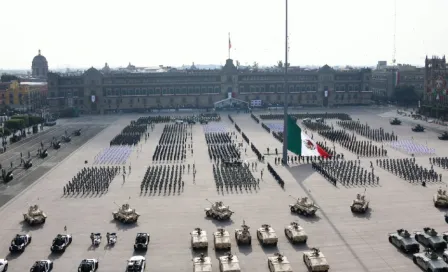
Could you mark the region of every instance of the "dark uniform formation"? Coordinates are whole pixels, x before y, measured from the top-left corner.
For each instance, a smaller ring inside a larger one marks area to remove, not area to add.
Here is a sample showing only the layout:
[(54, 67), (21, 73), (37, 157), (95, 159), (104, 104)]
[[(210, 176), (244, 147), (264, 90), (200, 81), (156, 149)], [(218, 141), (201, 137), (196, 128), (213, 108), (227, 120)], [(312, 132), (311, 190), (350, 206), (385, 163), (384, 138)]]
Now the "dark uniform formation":
[(333, 142), (337, 142), (343, 147), (352, 152), (360, 156), (369, 157), (374, 157), (387, 156), (387, 150), (383, 146), (379, 147), (375, 145), (370, 141), (358, 141), (355, 135), (350, 135), (343, 130), (325, 130), (323, 131), (318, 131), (318, 134), (327, 139)]
[(240, 151), (237, 148), (235, 144), (231, 139), (231, 135), (235, 135), (235, 131), (230, 134), (229, 132), (217, 132), (213, 133), (205, 133), (206, 142), (208, 146), (208, 151), (210, 160), (217, 162), (221, 160), (222, 161), (226, 161), (239, 160), (241, 157)]
[(136, 123), (139, 124), (144, 124), (161, 123), (167, 123), (171, 122), (171, 117), (169, 116), (150, 116), (148, 117), (141, 117), (137, 119)]
[(101, 167), (85, 167), (75, 176), (63, 187), (63, 194), (71, 196), (79, 194), (103, 194), (107, 192), (110, 184), (114, 178), (118, 175), (120, 171), (120, 167), (117, 166), (113, 167), (108, 167), (103, 166)]
[(371, 140), (380, 142), (385, 141), (397, 141), (398, 137), (393, 133), (385, 132), (383, 128), (375, 129), (371, 128), (370, 126), (366, 124), (362, 124), (358, 121), (337, 121), (337, 124), (343, 128), (349, 130), (353, 131)]
[(306, 121), (308, 122), (302, 122), (302, 123), (306, 128), (314, 131), (323, 130), (331, 130), (333, 127), (323, 122), (312, 122)]
[[(316, 119), (320, 118), (325, 119), (331, 119), (348, 120), (352, 120), (352, 119), (348, 114), (344, 113), (315, 113), (309, 114), (311, 113), (306, 113), (304, 114), (288, 114), (291, 116), (297, 119), (301, 120), (307, 118), (312, 119)], [(265, 120), (283, 120), (285, 115), (281, 114), (266, 114), (264, 115), (259, 115), (260, 119)]]
[(312, 162), (312, 167), (325, 178), (334, 185), (338, 182), (344, 186), (363, 185), (374, 185), (379, 184), (379, 177), (374, 175), (374, 169), (370, 172), (360, 166), (360, 161), (340, 161), (332, 160), (334, 161), (316, 162)]
[(180, 194), (184, 187), (184, 182), (182, 179), (182, 175), (185, 171), (185, 165), (159, 165), (157, 166), (149, 166), (147, 169), (140, 186), (140, 193), (148, 194), (149, 190), (149, 195), (158, 193), (160, 194), (162, 193), (170, 195), (172, 191), (174, 195), (175, 191)]
[(110, 146), (117, 145), (134, 145), (134, 146), (138, 144), (143, 136), (147, 137), (147, 125), (140, 125), (138, 124), (134, 121), (132, 121), (130, 125), (126, 126), (121, 132), (121, 133), (115, 136), (110, 142)]
[(152, 159), (153, 161), (178, 162), (184, 161), (186, 158), (186, 152), (187, 139), (189, 135), (192, 144), (192, 133), (188, 131), (188, 126), (184, 124), (167, 124), (164, 128), (158, 144), (154, 152)]
[(415, 163), (415, 158), (404, 158), (402, 159), (382, 159), (376, 160), (377, 165), (391, 173), (396, 175), (403, 179), (413, 183), (418, 182), (436, 182), (442, 180), (442, 174), (439, 174), (433, 170), (433, 166), (429, 169), (422, 167)]
[(229, 163), (213, 164), (213, 171), (214, 179), (216, 186), (218, 192), (224, 193), (224, 188), (226, 192), (233, 191), (233, 189), (242, 191), (244, 187), (246, 191), (253, 189), (256, 190), (260, 182), (255, 179), (249, 169), (249, 164), (244, 164), (244, 165), (240, 162), (235, 162), (233, 163)]
[(431, 165), (436, 165), (444, 169), (447, 169), (448, 167), (448, 157), (433, 157), (428, 159)]

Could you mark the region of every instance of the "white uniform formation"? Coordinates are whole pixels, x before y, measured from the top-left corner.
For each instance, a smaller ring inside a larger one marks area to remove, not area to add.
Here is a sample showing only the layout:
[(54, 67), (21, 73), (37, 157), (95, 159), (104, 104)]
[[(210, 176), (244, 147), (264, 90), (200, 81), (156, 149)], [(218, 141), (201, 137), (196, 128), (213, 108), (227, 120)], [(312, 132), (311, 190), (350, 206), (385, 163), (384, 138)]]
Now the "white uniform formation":
[(93, 165), (94, 164), (95, 165), (99, 164), (104, 165), (118, 165), (125, 164), (130, 155), (132, 151), (132, 150), (131, 146), (111, 146), (113, 147), (106, 148), (100, 153), (95, 157)]
[(414, 142), (411, 140), (401, 140), (399, 141), (391, 142), (390, 145), (393, 148), (400, 151), (404, 152), (408, 154), (423, 155), (431, 154), (435, 154), (435, 148), (430, 148), (424, 145), (418, 144)]

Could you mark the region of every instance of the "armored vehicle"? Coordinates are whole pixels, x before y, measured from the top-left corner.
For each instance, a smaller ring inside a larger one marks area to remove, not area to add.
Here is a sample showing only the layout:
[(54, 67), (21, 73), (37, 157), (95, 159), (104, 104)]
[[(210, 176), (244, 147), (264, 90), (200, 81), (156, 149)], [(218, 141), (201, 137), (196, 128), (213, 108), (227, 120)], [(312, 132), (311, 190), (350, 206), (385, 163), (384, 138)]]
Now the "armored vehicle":
[(257, 238), (261, 244), (261, 245), (266, 246), (268, 245), (277, 246), (278, 238), (278, 237), (275, 231), (271, 226), (267, 224), (264, 224), (260, 227), (262, 228), (257, 229)]
[(46, 220), (47, 216), (43, 211), (39, 209), (38, 205), (32, 205), (34, 206), (30, 206), (27, 213), (23, 214), (24, 218), (24, 219), (29, 225), (33, 225), (44, 224)]
[(285, 236), (293, 243), (306, 243), (307, 241), (308, 236), (307, 235), (303, 228), (296, 222), (291, 222), (291, 224), (285, 227), (284, 233), (285, 231)]
[(39, 157), (42, 158), (46, 158), (48, 156), (48, 152), (47, 149), (45, 149), (42, 151), (39, 150)]
[(432, 251), (428, 248), (423, 252), (414, 254), (413, 257), (413, 262), (423, 270), (425, 271), (432, 272), (439, 272), (439, 271), (443, 272), (448, 271), (448, 264), (445, 263), (436, 253)]
[(81, 136), (81, 129), (77, 129), (79, 130), (74, 131), (74, 135), (77, 136)]
[(286, 257), (279, 253), (275, 253), (274, 256), (270, 257), (268, 257), (268, 267), (270, 272), (291, 272), (293, 271), (290, 263)]
[(303, 254), (303, 260), (309, 271), (313, 271), (311, 272), (318, 271), (329, 271), (330, 267), (325, 257), (322, 252), (318, 249), (317, 248), (313, 248), (309, 251), (305, 251)]
[(244, 220), (242, 226), (241, 224), (241, 229), (236, 229), (235, 232), (235, 239), (237, 243), (237, 245), (247, 244), (250, 245), (251, 243), (251, 235), (249, 231), (249, 229), (250, 227), (245, 224), (245, 222)]
[(419, 124), (416, 125), (416, 126), (412, 128), (412, 131), (417, 132), (424, 132), (425, 128)]
[(207, 198), (206, 200), (208, 201), (212, 204), (211, 208), (207, 208), (205, 209), (206, 215), (207, 217), (211, 217), (218, 220), (229, 220), (231, 216), (234, 212), (230, 210), (229, 206), (225, 206), (222, 201), (218, 201), (214, 203), (210, 202)]
[(205, 119), (200, 119), (200, 123), (201, 125), (205, 125), (208, 124), (208, 121), (204, 120)]
[(222, 228), (218, 228), (216, 232), (214, 232), (214, 244), (215, 250), (219, 250), (228, 249), (230, 250), (231, 246), (230, 236), (229, 232), (225, 230)]
[(317, 123), (324, 123), (324, 119), (322, 118), (318, 118), (314, 121)]
[(355, 213), (366, 213), (369, 207), (369, 202), (366, 198), (365, 195), (365, 191), (364, 194), (357, 194), (356, 198), (353, 201), (350, 207), (352, 212)]
[(8, 268), (8, 260), (4, 259), (0, 259), (0, 271), (3, 272), (7, 272)]
[(24, 169), (28, 169), (32, 167), (33, 166), (32, 159), (27, 159), (29, 160), (24, 161), (23, 165)]
[(422, 230), (424, 231), (419, 231), (415, 232), (415, 240), (421, 244), (425, 247), (427, 247), (435, 251), (442, 250), (444, 250), (447, 246), (447, 242), (443, 239), (442, 235), (440, 235), (432, 228), (426, 227)]
[(437, 137), (441, 140), (448, 140), (448, 132), (444, 132), (439, 136)]
[(289, 204), (291, 212), (293, 212), (307, 216), (314, 216), (317, 211), (319, 208), (314, 202), (308, 199), (308, 197), (304, 197), (302, 198), (298, 198), (296, 203), (294, 204)]
[(439, 188), (433, 198), (434, 204), (435, 207), (439, 207), (444, 208), (448, 207), (448, 196), (446, 190), (441, 190), (443, 189)]
[(39, 260), (41, 261), (36, 261), (33, 265), (30, 270), (30, 272), (48, 272), (52, 271), (53, 267), (53, 262), (50, 260)]
[(8, 171), (8, 173), (5, 169), (1, 169), (2, 175), (2, 181), (5, 183), (7, 183), (13, 180), (13, 170)]
[(223, 256), (219, 257), (219, 266), (220, 272), (240, 272), (241, 270), (237, 256), (234, 255), (229, 252), (226, 256)]
[(137, 233), (135, 240), (134, 246), (134, 250), (147, 250), (150, 241), (150, 237), (149, 233)]
[(71, 142), (71, 137), (64, 135), (63, 134), (62, 139), (63, 141), (67, 143), (70, 142)]
[(26, 247), (30, 244), (32, 239), (31, 235), (27, 234), (17, 234), (11, 242), (11, 244), (9, 248), (9, 251), (13, 253), (14, 252), (24, 252)]
[(408, 231), (403, 229), (399, 229), (396, 233), (390, 233), (388, 234), (388, 238), (389, 242), (393, 244), (395, 247), (399, 248), (402, 252), (407, 253), (415, 253), (419, 252), (419, 244), (411, 235)]
[(52, 244), (51, 248), (51, 252), (65, 252), (66, 248), (71, 244), (72, 240), (72, 236), (69, 234), (58, 234), (55, 239), (54, 238)]
[(57, 150), (58, 149), (62, 146), (61, 145), (60, 141), (56, 141), (52, 142), (52, 147)]
[(143, 272), (145, 271), (146, 263), (146, 258), (142, 256), (133, 256), (127, 261), (126, 272)]
[(402, 121), (397, 118), (395, 118), (389, 122), (391, 123), (389, 124), (394, 125), (401, 125)]
[(205, 231), (200, 228), (196, 228), (190, 233), (191, 237), (191, 245), (193, 249), (209, 248), (208, 247), (208, 240), (206, 231)]
[(119, 210), (115, 212), (113, 212), (113, 218), (123, 223), (136, 223), (140, 215), (136, 212), (135, 213), (135, 209), (131, 209), (129, 204), (123, 204), (122, 207), (119, 207)]
[(83, 260), (82, 260), (78, 268), (78, 272), (93, 272), (97, 271), (99, 264), (99, 263), (97, 259), (85, 259)]
[(212, 272), (212, 264), (211, 259), (210, 257), (206, 257), (202, 252), (201, 255), (198, 257), (193, 258), (193, 272)]

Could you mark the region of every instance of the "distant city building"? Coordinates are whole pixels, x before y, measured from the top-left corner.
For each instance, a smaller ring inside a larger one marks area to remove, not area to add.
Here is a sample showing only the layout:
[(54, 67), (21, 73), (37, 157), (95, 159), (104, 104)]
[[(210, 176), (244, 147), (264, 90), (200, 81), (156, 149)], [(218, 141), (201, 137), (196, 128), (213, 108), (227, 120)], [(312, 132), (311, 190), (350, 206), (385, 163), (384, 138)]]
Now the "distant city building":
[(433, 117), (439, 118), (443, 118), (444, 120), (448, 120), (448, 86), (447, 82), (448, 80), (448, 76), (447, 65), (445, 55), (441, 58), (434, 56), (431, 58), (426, 57), (425, 62), (425, 88), (424, 97), (422, 102), (420, 111), (426, 115)]
[(32, 65), (32, 77), (38, 79), (46, 80), (47, 79), (48, 71), (48, 63), (46, 59), (42, 54), (41, 56), (41, 50), (39, 50), (38, 53), (38, 55), (33, 58)]
[(22, 110), (27, 110), (29, 105), (29, 89), (27, 85), (21, 85), (19, 81), (13, 80), (9, 85), (5, 93), (5, 105), (15, 109)]
[(47, 83), (45, 82), (21, 82), (20, 85), (23, 86), (27, 86), (28, 90), (27, 101), (27, 109), (33, 112), (43, 108), (47, 106), (47, 96), (48, 90)]
[[(202, 108), (213, 108), (217, 102), (230, 98), (235, 100), (230, 103), (248, 103), (252, 100), (261, 100), (263, 106), (278, 106), (283, 105), (284, 97), (284, 72), (271, 72), (260, 69), (256, 71), (240, 70), (233, 64), (233, 60), (228, 59), (223, 69), (211, 70), (182, 70), (170, 69), (166, 72), (153, 73), (117, 72), (105, 73), (94, 68), (90, 68), (82, 74), (68, 74), (48, 73), (48, 102), (51, 110), (57, 111), (67, 107), (77, 107), (81, 113), (97, 113), (138, 111), (142, 112), (161, 109)], [(288, 76), (289, 96), (288, 101), (291, 106), (328, 106), (370, 104), (372, 95), (370, 87), (371, 69), (355, 69), (340, 71), (326, 65), (318, 69), (306, 70), (297, 68), (291, 71)], [(130, 64), (128, 70), (139, 69)]]

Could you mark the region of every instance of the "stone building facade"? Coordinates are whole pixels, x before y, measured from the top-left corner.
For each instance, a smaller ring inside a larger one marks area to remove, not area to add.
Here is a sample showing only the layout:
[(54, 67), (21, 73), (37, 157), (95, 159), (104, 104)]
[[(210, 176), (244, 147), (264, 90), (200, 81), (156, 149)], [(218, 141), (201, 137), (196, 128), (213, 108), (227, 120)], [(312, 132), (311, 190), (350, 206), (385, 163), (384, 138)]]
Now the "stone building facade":
[(421, 103), (420, 112), (428, 116), (439, 118), (443, 118), (444, 120), (448, 120), (448, 73), (446, 60), (444, 56), (441, 58), (435, 56), (431, 58), (426, 57), (425, 62), (425, 80), (424, 78), (425, 90), (423, 100)]
[[(72, 75), (52, 73), (48, 73), (48, 103), (51, 110), (56, 111), (68, 107), (77, 107), (81, 113), (104, 113), (118, 111), (126, 112), (131, 111), (141, 112), (158, 109), (199, 108), (212, 108), (214, 103), (227, 98), (231, 92), (232, 97), (243, 101), (262, 100), (263, 105), (282, 105), (284, 100), (284, 74), (279, 72), (240, 70), (233, 64), (233, 60), (228, 59), (221, 70), (198, 70), (172, 71), (160, 73), (105, 73), (94, 68), (90, 68), (82, 74)], [(339, 105), (357, 105), (370, 103), (372, 93), (370, 88), (371, 70), (365, 69), (342, 71), (335, 70), (326, 65), (319, 69), (311, 70), (300, 69), (291, 71), (288, 75), (289, 101), (290, 106), (322, 106), (327, 107)]]

